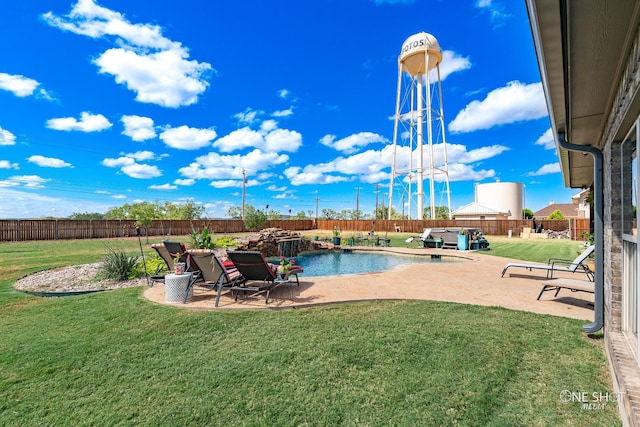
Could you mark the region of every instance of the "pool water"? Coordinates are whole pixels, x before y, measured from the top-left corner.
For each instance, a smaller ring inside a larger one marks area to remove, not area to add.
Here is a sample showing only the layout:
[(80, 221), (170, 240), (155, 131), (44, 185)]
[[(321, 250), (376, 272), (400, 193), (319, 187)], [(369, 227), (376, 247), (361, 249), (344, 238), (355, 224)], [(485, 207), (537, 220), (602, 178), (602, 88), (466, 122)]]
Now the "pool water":
[[(450, 257), (433, 258), (429, 256), (405, 256), (386, 253), (381, 253), (362, 251), (347, 252), (339, 251), (323, 251), (321, 252), (314, 252), (304, 253), (294, 257), (295, 263), (303, 268), (305, 276), (325, 276), (374, 272), (388, 270), (400, 264), (415, 263), (452, 262), (455, 260)], [(270, 262), (278, 263), (277, 259)]]

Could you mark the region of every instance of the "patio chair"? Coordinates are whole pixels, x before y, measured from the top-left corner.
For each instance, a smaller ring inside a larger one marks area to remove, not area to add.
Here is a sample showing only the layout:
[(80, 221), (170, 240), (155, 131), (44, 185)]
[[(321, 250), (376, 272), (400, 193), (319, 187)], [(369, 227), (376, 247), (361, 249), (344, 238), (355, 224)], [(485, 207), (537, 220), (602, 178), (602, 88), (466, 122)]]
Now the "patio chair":
[[(240, 291), (247, 292), (253, 292), (252, 296), (265, 292), (265, 303), (268, 303), (270, 291), (274, 289), (283, 282), (277, 279), (276, 266), (269, 263), (261, 252), (257, 251), (227, 251), (227, 254), (241, 275), (245, 278), (247, 282), (263, 282), (261, 283), (253, 283), (250, 287), (246, 283), (240, 286), (235, 286), (231, 289), (235, 292), (236, 301)], [(294, 277), (297, 284), (299, 287), (299, 281), (298, 274), (303, 273), (303, 269), (299, 267), (290, 269), (290, 277)]]
[(191, 249), (187, 251), (191, 261), (194, 265), (200, 271), (202, 280), (197, 285), (211, 288), (216, 290), (216, 298), (215, 307), (218, 307), (219, 303), (220, 297), (224, 290), (230, 290), (235, 286), (241, 286), (246, 280), (238, 271), (235, 267), (231, 267), (232, 264), (228, 263), (229, 267), (217, 256), (213, 250), (207, 249)]
[(173, 271), (175, 265), (175, 261), (177, 258), (177, 262), (185, 263), (185, 267), (184, 271), (193, 273), (192, 277), (193, 282), (200, 282), (202, 279), (199, 269), (193, 265), (191, 258), (185, 247), (184, 243), (166, 240), (162, 242), (165, 249), (162, 253), (158, 252), (163, 258), (169, 267), (169, 271)]
[(512, 267), (523, 268), (527, 269), (531, 271), (535, 269), (546, 271), (547, 278), (552, 278), (555, 271), (575, 273), (576, 271), (585, 273), (585, 274), (590, 281), (594, 281), (594, 273), (584, 262), (595, 249), (595, 245), (590, 245), (577, 257), (573, 260), (569, 260), (556, 258), (552, 258), (548, 260), (547, 264), (539, 263), (508, 263), (504, 268), (501, 275), (503, 277), (507, 270)]
[(442, 245), (442, 239), (438, 238), (435, 238), (431, 235), (432, 229), (428, 228), (424, 228), (422, 233), (416, 237), (410, 237), (404, 241), (409, 245), (416, 241), (420, 247), (429, 248), (440, 248)]
[[(174, 258), (169, 252), (164, 244), (165, 243), (155, 243), (150, 246), (156, 251), (156, 252), (164, 262), (164, 267), (162, 263), (160, 263), (157, 265), (155, 270), (151, 277), (150, 287), (152, 287), (155, 282), (164, 282), (164, 277), (165, 275), (174, 271)], [(185, 251), (184, 245), (180, 243), (178, 244), (182, 245), (181, 250)]]

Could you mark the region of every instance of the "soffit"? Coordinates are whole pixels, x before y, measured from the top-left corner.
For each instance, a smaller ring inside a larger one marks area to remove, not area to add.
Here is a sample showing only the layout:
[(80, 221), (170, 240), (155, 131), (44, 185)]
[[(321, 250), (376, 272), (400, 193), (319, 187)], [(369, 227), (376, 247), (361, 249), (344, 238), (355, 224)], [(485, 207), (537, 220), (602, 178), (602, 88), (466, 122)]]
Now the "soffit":
[[(601, 148), (602, 138), (618, 87), (620, 78), (626, 64), (633, 37), (637, 30), (638, 0), (603, 1), (599, 0), (526, 0), (528, 8), (536, 50), (554, 133), (565, 133), (568, 142), (579, 145), (590, 145)], [(593, 181), (593, 157), (558, 147), (558, 154), (566, 187), (589, 187)]]

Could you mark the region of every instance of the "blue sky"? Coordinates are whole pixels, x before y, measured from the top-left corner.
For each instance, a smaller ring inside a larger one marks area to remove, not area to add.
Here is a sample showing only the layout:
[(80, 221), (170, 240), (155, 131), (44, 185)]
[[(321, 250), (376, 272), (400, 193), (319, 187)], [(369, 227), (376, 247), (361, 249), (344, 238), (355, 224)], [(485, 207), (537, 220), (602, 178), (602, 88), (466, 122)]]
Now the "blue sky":
[[(64, 217), (76, 212), (104, 212), (111, 207), (143, 201), (193, 201), (204, 206), (208, 217), (224, 217), (229, 207), (241, 205), (242, 170), (247, 174), (246, 202), (260, 209), (267, 206), (283, 213), (326, 209), (356, 209), (356, 193), (361, 211), (374, 212), (377, 183), (379, 203), (389, 189), (399, 52), (405, 39), (424, 31), (436, 37), (443, 53), (441, 69), (452, 210), (474, 201), (474, 184), (498, 181), (524, 183), (527, 208), (537, 211), (551, 202), (566, 203), (579, 191), (564, 188), (552, 137), (524, 1), (488, 0), (334, 0), (302, 1), (286, 0), (204, 1), (54, 0), (2, 2), (0, 19), (0, 127), (0, 218)], [(447, 205), (439, 185), (436, 204)], [(399, 196), (394, 195), (394, 207), (401, 211)]]

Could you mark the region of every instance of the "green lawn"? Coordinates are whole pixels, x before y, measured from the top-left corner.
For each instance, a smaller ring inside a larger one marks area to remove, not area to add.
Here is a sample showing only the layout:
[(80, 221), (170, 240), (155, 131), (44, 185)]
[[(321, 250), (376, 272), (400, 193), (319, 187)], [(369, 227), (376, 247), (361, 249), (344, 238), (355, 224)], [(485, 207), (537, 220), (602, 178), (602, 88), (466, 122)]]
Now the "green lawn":
[[(562, 403), (560, 395), (563, 391), (608, 393), (612, 388), (601, 335), (587, 336), (581, 332), (582, 321), (488, 307), (418, 301), (383, 301), (278, 311), (194, 311), (152, 304), (142, 298), (142, 287), (81, 296), (43, 299), (22, 294), (11, 289), (15, 279), (33, 270), (98, 260), (104, 255), (105, 241), (62, 241), (0, 244), (0, 344), (0, 418), (3, 426), (24, 425), (291, 425), (465, 425), (469, 426), (558, 425), (621, 425), (616, 406), (612, 402), (597, 410), (584, 410), (579, 402)], [(137, 239), (110, 241), (109, 246), (139, 252)]]

